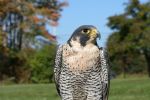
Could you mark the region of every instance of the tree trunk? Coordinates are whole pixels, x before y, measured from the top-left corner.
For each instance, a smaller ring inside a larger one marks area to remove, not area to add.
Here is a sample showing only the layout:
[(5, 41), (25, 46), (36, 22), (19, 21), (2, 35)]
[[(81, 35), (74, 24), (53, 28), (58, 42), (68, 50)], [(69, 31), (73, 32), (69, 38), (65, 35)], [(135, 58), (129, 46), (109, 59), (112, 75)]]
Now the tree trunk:
[(150, 77), (150, 52), (149, 54), (148, 50), (144, 50), (144, 54), (147, 64), (147, 68), (149, 79)]
[(124, 65), (123, 66), (123, 78), (126, 78), (127, 69), (126, 71), (127, 67), (127, 58), (126, 53), (125, 53), (122, 58), (122, 61)]
[(20, 51), (22, 48), (22, 41), (23, 35), (22, 37), (23, 33), (22, 35), (23, 32), (21, 28), (18, 34), (19, 35), (18, 40), (19, 41), (18, 48)]
[(126, 76), (126, 65), (124, 65), (123, 68), (123, 77), (125, 80)]

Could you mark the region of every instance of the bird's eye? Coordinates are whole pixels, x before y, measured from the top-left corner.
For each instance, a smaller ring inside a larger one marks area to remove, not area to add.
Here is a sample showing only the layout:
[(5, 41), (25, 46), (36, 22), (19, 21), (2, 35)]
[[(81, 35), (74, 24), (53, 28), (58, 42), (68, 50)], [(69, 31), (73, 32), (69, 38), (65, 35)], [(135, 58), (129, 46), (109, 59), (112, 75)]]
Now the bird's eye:
[(88, 29), (84, 29), (83, 28), (82, 33), (90, 33), (90, 30)]

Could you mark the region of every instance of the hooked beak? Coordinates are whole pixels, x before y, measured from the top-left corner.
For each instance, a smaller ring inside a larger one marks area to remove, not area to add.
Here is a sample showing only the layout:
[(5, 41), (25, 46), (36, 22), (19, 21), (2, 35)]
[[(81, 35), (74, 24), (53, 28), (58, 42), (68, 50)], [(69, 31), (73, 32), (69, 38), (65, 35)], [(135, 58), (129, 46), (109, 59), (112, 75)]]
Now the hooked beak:
[(97, 29), (93, 28), (91, 34), (92, 35), (95, 37), (100, 39), (101, 35), (100, 37), (100, 33)]
[(100, 41), (101, 36), (99, 30), (97, 33), (97, 39), (98, 37)]

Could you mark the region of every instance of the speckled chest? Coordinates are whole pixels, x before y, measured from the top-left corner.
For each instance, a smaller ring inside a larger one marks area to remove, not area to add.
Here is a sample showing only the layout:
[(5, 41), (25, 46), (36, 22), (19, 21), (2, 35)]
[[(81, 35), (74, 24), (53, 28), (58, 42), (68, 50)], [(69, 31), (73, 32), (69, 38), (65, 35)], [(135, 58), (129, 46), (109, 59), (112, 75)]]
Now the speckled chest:
[(62, 53), (63, 59), (63, 63), (67, 69), (68, 69), (74, 73), (79, 73), (88, 71), (92, 69), (95, 69), (97, 67), (100, 56), (98, 47), (94, 45), (88, 45), (84, 47), (78, 46), (73, 46), (71, 47), (67, 44), (63, 46), (63, 55)]

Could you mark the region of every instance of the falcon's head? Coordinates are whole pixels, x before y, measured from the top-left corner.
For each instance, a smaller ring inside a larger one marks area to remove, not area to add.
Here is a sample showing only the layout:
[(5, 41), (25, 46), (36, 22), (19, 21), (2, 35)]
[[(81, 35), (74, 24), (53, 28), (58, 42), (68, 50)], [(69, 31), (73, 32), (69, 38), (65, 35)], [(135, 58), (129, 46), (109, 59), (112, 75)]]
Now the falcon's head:
[(96, 39), (99, 38), (100, 38), (100, 34), (96, 27), (95, 27), (91, 25), (83, 25), (81, 26), (74, 31), (72, 35), (68, 41), (68, 42), (71, 46), (72, 44), (71, 45), (72, 41), (74, 41), (78, 42), (81, 46), (85, 46), (90, 43), (97, 45)]

